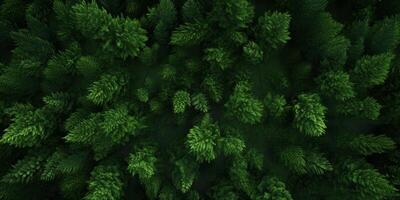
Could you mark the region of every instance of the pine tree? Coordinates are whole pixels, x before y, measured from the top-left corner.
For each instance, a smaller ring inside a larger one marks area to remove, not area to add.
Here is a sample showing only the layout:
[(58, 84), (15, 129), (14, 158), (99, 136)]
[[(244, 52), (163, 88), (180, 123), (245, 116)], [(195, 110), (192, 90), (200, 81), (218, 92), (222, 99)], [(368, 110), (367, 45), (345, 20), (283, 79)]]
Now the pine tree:
[(191, 105), (191, 100), (190, 95), (188, 92), (184, 91), (177, 91), (174, 96), (173, 99), (173, 109), (175, 113), (182, 113), (185, 111), (186, 107)]
[(78, 30), (82, 33), (82, 35), (88, 38), (101, 41), (103, 44), (102, 48), (107, 52), (122, 58), (126, 58), (129, 56), (137, 56), (140, 51), (144, 46), (147, 39), (145, 30), (141, 28), (138, 21), (119, 17), (114, 18), (105, 10), (101, 8), (95, 3), (86, 3), (85, 2), (73, 6), (75, 25)]
[(218, 0), (213, 3), (214, 5), (212, 12), (213, 20), (216, 20), (221, 27), (226, 28), (230, 28), (234, 29), (239, 28), (245, 28), (251, 22), (254, 15), (254, 9), (252, 5), (246, 0), (236, 0), (238, 1), (230, 0), (225, 1), (223, 0)]
[(320, 136), (324, 134), (326, 128), (325, 119), (326, 107), (321, 104), (319, 96), (315, 94), (301, 94), (298, 98), (298, 102), (293, 106), (295, 116), (294, 121), (295, 127), (305, 134), (311, 136)]
[(47, 118), (55, 115), (50, 111), (44, 108), (40, 109), (32, 110), (20, 110), (13, 114), (13, 123), (9, 127), (5, 129), (5, 133), (1, 136), (0, 142), (4, 144), (9, 144), (18, 147), (32, 147), (37, 146), (50, 135), (53, 133), (55, 126), (55, 121)]
[(380, 111), (382, 107), (374, 98), (370, 97), (366, 97), (366, 98), (362, 100), (354, 99), (348, 102), (341, 104), (338, 105), (338, 107), (337, 111), (347, 116), (352, 116), (357, 117), (363, 119), (376, 120), (380, 115)]
[(233, 64), (233, 60), (231, 57), (230, 52), (222, 48), (209, 48), (205, 50), (206, 57), (205, 55), (205, 60), (209, 62), (211, 66), (211, 67), (224, 70), (228, 68)]
[(121, 179), (121, 174), (117, 166), (100, 166), (95, 167), (91, 173), (91, 177), (89, 183), (88, 192), (84, 198), (85, 200), (100, 199), (120, 199), (122, 196), (122, 191), (123, 183)]
[(207, 36), (209, 32), (208, 28), (209, 29), (207, 24), (200, 22), (194, 22), (192, 23), (187, 23), (178, 27), (172, 34), (171, 39), (171, 44), (175, 45), (184, 46), (200, 44)]
[(198, 165), (194, 160), (191, 160), (183, 158), (174, 162), (175, 169), (172, 173), (174, 183), (177, 188), (184, 193), (188, 192), (189, 190), (192, 186), (194, 181), (197, 176), (199, 166)]
[(209, 115), (206, 114), (202, 119), (199, 124), (190, 129), (188, 136), (187, 134), (187, 139), (186, 143), (188, 147), (190, 153), (194, 155), (198, 161), (202, 162), (205, 161), (209, 162), (217, 157), (216, 156), (217, 144), (217, 140), (220, 135), (220, 131), (218, 125), (212, 122), (212, 120)]
[(273, 48), (276, 48), (286, 43), (290, 40), (289, 27), (291, 18), (289, 14), (285, 13), (271, 12), (273, 13), (266, 13), (258, 19), (258, 28), (256, 33), (257, 39), (262, 45)]
[(358, 60), (354, 68), (351, 73), (351, 76), (355, 83), (362, 87), (369, 87), (379, 85), (383, 83), (387, 77), (389, 71), (391, 66), (391, 62), (393, 58), (393, 54), (378, 54), (380, 55), (369, 56), (365, 56)]
[(130, 154), (128, 164), (128, 171), (133, 175), (137, 175), (139, 176), (141, 180), (147, 180), (151, 178), (155, 175), (156, 171), (156, 166), (157, 158), (155, 157), (156, 149), (152, 146), (145, 146), (145, 147), (138, 149), (138, 151), (132, 154)]
[(1, 182), (6, 183), (27, 183), (33, 180), (41, 168), (42, 168), (43, 162), (45, 159), (45, 154), (37, 153), (38, 154), (33, 154), (25, 156), (24, 158), (20, 160), (15, 164), (11, 170), (2, 177)]
[(92, 83), (90, 87), (88, 89), (89, 94), (88, 92), (87, 98), (94, 103), (99, 105), (104, 104), (112, 100), (117, 95), (123, 91), (125, 85), (127, 84), (126, 77), (120, 74), (116, 75), (109, 74), (105, 74), (100, 77), (100, 79)]
[(376, 135), (378, 136), (370, 135), (360, 135), (350, 140), (348, 146), (353, 150), (361, 154), (365, 155), (369, 155), (375, 153), (382, 153), (388, 150), (392, 150), (395, 149), (395, 142), (390, 138), (386, 136), (382, 135)]
[(282, 161), (285, 165), (287, 168), (296, 173), (302, 174), (306, 172), (306, 165), (305, 154), (302, 148), (298, 147), (288, 147), (288, 148), (281, 152), (280, 157)]
[(262, 103), (251, 95), (251, 90), (250, 86), (248, 82), (239, 82), (235, 87), (233, 93), (230, 97), (225, 106), (228, 110), (228, 115), (234, 117), (240, 121), (244, 123), (253, 124), (260, 122), (262, 117), (264, 107)]
[(319, 85), (319, 90), (320, 88), (322, 94), (326, 95), (328, 97), (332, 97), (337, 100), (341, 101), (345, 101), (356, 96), (353, 88), (353, 84), (350, 80), (350, 76), (345, 72), (341, 71), (331, 71), (323, 74), (319, 77), (318, 76), (317, 82)]

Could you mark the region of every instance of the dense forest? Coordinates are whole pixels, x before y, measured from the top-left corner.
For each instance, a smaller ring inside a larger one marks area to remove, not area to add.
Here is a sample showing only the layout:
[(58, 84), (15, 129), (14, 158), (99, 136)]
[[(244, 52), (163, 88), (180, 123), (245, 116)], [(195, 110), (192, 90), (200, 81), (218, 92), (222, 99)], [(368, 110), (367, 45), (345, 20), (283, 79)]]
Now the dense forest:
[(164, 200), (382, 200), (400, 199), (400, 50), (400, 0), (79, 0), (0, 0), (0, 200), (56, 200), (60, 199), (109, 200), (137, 199)]

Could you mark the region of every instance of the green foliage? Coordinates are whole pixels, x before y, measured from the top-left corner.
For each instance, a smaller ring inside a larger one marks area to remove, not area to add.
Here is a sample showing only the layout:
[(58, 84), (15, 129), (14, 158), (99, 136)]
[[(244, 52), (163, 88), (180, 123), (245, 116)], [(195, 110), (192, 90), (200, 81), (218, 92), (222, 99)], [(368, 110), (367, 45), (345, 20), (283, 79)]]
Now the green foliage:
[(380, 55), (369, 56), (365, 56), (358, 60), (354, 68), (351, 73), (351, 76), (355, 83), (357, 83), (361, 87), (369, 87), (379, 85), (383, 83), (386, 79), (391, 66), (391, 62), (394, 58), (392, 54), (378, 54)]
[(370, 135), (360, 135), (358, 136), (353, 138), (348, 144), (351, 149), (363, 155), (368, 155), (376, 153), (383, 153), (386, 151), (395, 149), (395, 142), (390, 138), (384, 135), (376, 135), (378, 136)]
[(373, 26), (372, 25), (370, 36), (370, 47), (373, 52), (377, 54), (390, 52), (394, 50), (396, 48), (400, 41), (400, 30), (399, 17), (397, 16), (395, 17), (387, 18), (377, 23)]
[(207, 92), (211, 99), (217, 103), (221, 101), (222, 99), (223, 92), (222, 83), (219, 82), (215, 76), (208, 76), (203, 80), (202, 85), (203, 87)]
[(186, 142), (190, 153), (194, 155), (198, 161), (202, 162), (205, 161), (209, 162), (216, 158), (216, 150), (217, 140), (220, 135), (220, 131), (218, 125), (212, 122), (212, 120), (208, 114), (206, 114), (199, 123), (199, 124), (190, 129)]
[(399, 198), (400, 157), (398, 131), (400, 127), (400, 60), (398, 56), (400, 40), (400, 3), (395, 0), (340, 1), (316, 0), (279, 0), (261, 1), (239, 0), (25, 0), (0, 0), (0, 199), (11, 200), (33, 199), (102, 199), (199, 200), (204, 199), (239, 200), (243, 199), (258, 200), (327, 199), (386, 200)]
[(263, 51), (257, 43), (250, 41), (243, 47), (243, 52), (247, 60), (248, 59), (251, 63), (255, 64), (258, 64), (263, 61), (264, 53)]
[(223, 182), (213, 188), (213, 192), (211, 195), (213, 199), (228, 200), (238, 200), (239, 198), (238, 194), (235, 191), (233, 186), (227, 182)]
[(239, 136), (232, 135), (230, 135), (226, 137), (222, 137), (219, 142), (223, 152), (226, 155), (240, 155), (240, 153), (242, 153), (246, 146), (242, 138), (237, 137)]
[(50, 95), (43, 97), (43, 101), (49, 109), (60, 112), (64, 111), (68, 111), (71, 107), (71, 97), (69, 94), (65, 93), (57, 92), (59, 93), (51, 93)]
[(264, 103), (265, 109), (269, 116), (277, 118), (282, 116), (285, 112), (287, 104), (287, 102), (283, 95), (274, 95), (270, 93), (269, 93), (265, 96), (264, 101)]
[(197, 0), (186, 0), (182, 7), (182, 14), (185, 21), (194, 21), (199, 20), (203, 18), (203, 12), (202, 14), (203, 8), (202, 4), (201, 6), (201, 1)]
[(363, 119), (375, 120), (379, 117), (382, 106), (375, 99), (371, 97), (366, 97), (366, 98), (362, 100), (354, 99), (351, 100), (342, 104), (339, 104), (338, 108), (338, 112), (348, 116), (352, 116), (357, 117)]
[(209, 109), (208, 102), (206, 96), (202, 93), (198, 93), (192, 97), (192, 104), (196, 110), (198, 110), (202, 112), (207, 112)]
[(156, 172), (156, 165), (157, 159), (155, 156), (156, 150), (154, 147), (150, 146), (145, 146), (145, 147), (138, 149), (134, 153), (130, 154), (128, 164), (128, 171), (133, 175), (138, 175), (141, 180), (151, 179), (153, 175), (154, 176)]
[(189, 190), (192, 186), (195, 179), (197, 175), (199, 166), (198, 166), (197, 162), (187, 159), (183, 158), (174, 162), (175, 169), (172, 173), (173, 178), (175, 186), (182, 192), (185, 193), (189, 191)]
[(144, 88), (139, 88), (138, 90), (137, 88), (136, 94), (139, 101), (143, 102), (147, 102), (149, 99), (149, 94), (148, 90), (147, 90)]
[[(327, 5), (327, 0), (302, 0), (304, 1), (299, 1), (293, 9), (295, 9), (298, 16), (292, 16), (299, 21), (297, 22), (295, 27), (303, 47), (303, 49), (312, 60), (319, 60), (319, 62), (325, 66), (336, 68), (339, 66), (343, 66), (346, 62), (348, 49), (350, 45), (350, 41), (345, 37), (341, 33), (343, 25), (333, 19), (331, 14), (323, 11)], [(304, 15), (300, 12), (306, 13)]]
[(311, 136), (320, 136), (324, 134), (326, 128), (325, 119), (326, 107), (321, 104), (319, 96), (316, 94), (302, 94), (298, 96), (298, 102), (293, 106), (295, 116), (294, 121), (295, 127), (305, 134)]
[(139, 21), (120, 17), (114, 18), (105, 10), (101, 8), (95, 3), (87, 3), (83, 2), (72, 7), (73, 11), (76, 28), (86, 37), (92, 39), (97, 40), (103, 43), (102, 48), (107, 52), (124, 59), (130, 56), (137, 56), (141, 49), (144, 47), (147, 40), (146, 31), (140, 27)]
[(252, 96), (251, 91), (250, 84), (247, 82), (239, 82), (235, 87), (233, 93), (229, 98), (225, 106), (228, 111), (228, 115), (234, 117), (240, 121), (244, 123), (251, 124), (255, 124), (261, 121), (262, 116), (264, 107), (262, 103), (257, 99)]
[(346, 181), (351, 184), (358, 189), (359, 194), (360, 198), (379, 199), (383, 199), (390, 198), (396, 196), (397, 189), (392, 186), (386, 178), (375, 169), (357, 169), (349, 172), (346, 176)]
[(22, 110), (14, 114), (13, 115), (13, 121), (10, 126), (5, 129), (5, 133), (1, 136), (0, 142), (4, 144), (9, 144), (18, 147), (32, 147), (37, 146), (50, 135), (54, 131), (55, 125), (55, 121), (48, 118), (52, 116), (52, 113), (48, 111), (44, 108), (40, 109), (34, 110)]
[(193, 23), (187, 23), (178, 27), (173, 33), (171, 37), (171, 44), (180, 46), (195, 45), (201, 43), (206, 37), (208, 33), (208, 25), (200, 22), (195, 22)]
[(177, 91), (174, 96), (173, 99), (173, 107), (174, 113), (183, 113), (187, 107), (191, 105), (191, 100), (190, 95), (188, 92), (184, 91)]
[(217, 0), (213, 2), (214, 6), (212, 12), (213, 20), (216, 20), (221, 27), (226, 28), (230, 28), (234, 29), (239, 28), (245, 28), (251, 22), (254, 15), (254, 9), (250, 2), (246, 0)]
[(117, 95), (122, 92), (123, 89), (127, 82), (125, 77), (121, 75), (120, 75), (105, 74), (100, 77), (100, 79), (92, 83), (90, 87), (88, 89), (88, 93), (87, 98), (92, 102), (99, 105), (107, 103), (113, 99)]
[(353, 84), (350, 80), (350, 76), (345, 72), (341, 71), (330, 71), (321, 75), (317, 80), (317, 84), (318, 84), (322, 94), (340, 101), (345, 101), (356, 96), (353, 88)]
[(232, 63), (233, 65), (233, 60), (229, 52), (222, 48), (209, 48), (205, 51), (206, 57), (205, 55), (205, 60), (209, 62), (211, 66), (211, 67), (224, 70), (227, 68), (231, 67)]
[(44, 164), (42, 173), (40, 177), (41, 180), (48, 181), (54, 180), (58, 172), (58, 168), (61, 160), (65, 157), (65, 154), (63, 152), (59, 151), (55, 151), (51, 156), (47, 158), (46, 163)]
[(322, 154), (313, 152), (308, 152), (306, 156), (306, 163), (307, 169), (306, 167), (307, 172), (312, 174), (319, 175), (325, 174), (325, 173), (333, 170), (333, 166), (332, 165)]
[(144, 22), (146, 24), (154, 28), (153, 35), (157, 42), (162, 43), (168, 43), (169, 38), (172, 30), (173, 30), (175, 23), (177, 19), (177, 13), (176, 8), (174, 4), (171, 0), (161, 0), (158, 5), (155, 6), (150, 9), (146, 17), (147, 17)]
[(34, 94), (38, 89), (38, 85), (34, 83), (38, 80), (38, 75), (40, 72), (41, 67), (39, 62), (31, 60), (24, 60), (10, 66), (2, 66), (2, 73), (0, 76), (0, 92), (3, 94), (13, 96), (23, 96), (28, 94)]
[(77, 174), (80, 170), (83, 170), (87, 163), (86, 161), (87, 157), (87, 154), (81, 152), (76, 154), (68, 155), (64, 152), (60, 150), (57, 150), (49, 157), (47, 159), (44, 165), (43, 164), (43, 169), (40, 176), (40, 179), (44, 181), (53, 181), (56, 177), (60, 177), (62, 174), (69, 175), (73, 175)]
[(122, 142), (132, 135), (135, 135), (137, 130), (144, 127), (142, 122), (137, 117), (129, 115), (127, 108), (124, 106), (118, 108), (105, 111), (103, 115), (104, 121), (99, 124), (102, 129), (106, 135), (110, 136), (112, 142), (118, 144)]
[(123, 184), (121, 174), (117, 166), (104, 166), (100, 165), (95, 167), (91, 173), (91, 177), (89, 181), (88, 192), (84, 198), (85, 200), (104, 199), (114, 200), (119, 199), (123, 196), (122, 194)]
[(285, 165), (288, 168), (293, 172), (301, 174), (306, 173), (306, 165), (305, 154), (302, 148), (298, 147), (290, 147), (281, 152), (280, 157), (281, 160)]
[(11, 34), (11, 38), (15, 41), (17, 47), (13, 50), (14, 55), (13, 57), (16, 61), (31, 60), (41, 62), (46, 62), (46, 61), (50, 56), (54, 54), (54, 52), (53, 45), (49, 42), (45, 40), (31, 34), (26, 30), (19, 30), (21, 31), (9, 33)]
[(41, 168), (45, 159), (44, 155), (40, 154), (33, 154), (25, 156), (25, 157), (17, 162), (10, 171), (9, 171), (2, 177), (1, 182), (6, 183), (27, 183), (33, 180)]
[(49, 87), (54, 88), (54, 87), (58, 89), (63, 87), (63, 85), (68, 84), (72, 81), (68, 78), (61, 80), (61, 81), (57, 79), (61, 76), (68, 77), (76, 73), (75, 64), (75, 63), (78, 59), (81, 53), (80, 49), (76, 43), (73, 44), (73, 45), (63, 52), (61, 52), (58, 54), (52, 57), (48, 62), (48, 64), (44, 71), (44, 74), (46, 78), (49, 82), (58, 82), (58, 84), (49, 86)]
[(263, 45), (271, 48), (275, 48), (279, 47), (284, 44), (291, 39), (289, 31), (289, 27), (291, 19), (291, 16), (287, 13), (272, 12), (268, 12), (261, 16), (258, 20), (258, 27), (256, 33), (257, 39)]
[(271, 177), (273, 178), (263, 178), (261, 182), (257, 187), (258, 189), (262, 194), (255, 199), (260, 200), (271, 200), (275, 199), (284, 200), (293, 200), (292, 196), (291, 195), (287, 190), (285, 184), (275, 177)]

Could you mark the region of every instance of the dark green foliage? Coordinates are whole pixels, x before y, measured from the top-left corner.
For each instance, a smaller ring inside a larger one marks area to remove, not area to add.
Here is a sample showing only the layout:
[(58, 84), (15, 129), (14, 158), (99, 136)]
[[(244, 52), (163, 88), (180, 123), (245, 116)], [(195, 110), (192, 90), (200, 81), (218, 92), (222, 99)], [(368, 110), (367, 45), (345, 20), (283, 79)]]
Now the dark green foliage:
[(302, 148), (298, 147), (290, 147), (282, 151), (280, 156), (282, 161), (285, 165), (288, 168), (292, 171), (296, 173), (302, 174), (306, 172), (306, 165), (305, 154)]
[(126, 83), (126, 79), (122, 74), (114, 75), (109, 74), (105, 74), (101, 76), (99, 80), (92, 83), (88, 89), (88, 92), (87, 99), (96, 104), (104, 104), (110, 101), (117, 95), (122, 91)]
[(232, 29), (241, 28), (245, 28), (251, 22), (254, 15), (254, 9), (251, 3), (247, 0), (217, 0), (213, 2), (212, 18), (217, 21), (220, 26), (224, 28)]
[(44, 155), (38, 154), (31, 154), (33, 155), (28, 155), (26, 156), (22, 159), (17, 162), (9, 172), (8, 172), (2, 177), (1, 182), (10, 183), (26, 183), (32, 181), (35, 177), (40, 169), (41, 169), (43, 162), (45, 158)]
[(395, 142), (387, 136), (381, 135), (376, 136), (372, 135), (359, 135), (351, 140), (349, 143), (350, 148), (355, 151), (361, 154), (365, 155), (369, 155), (375, 153), (382, 153), (388, 151), (386, 150), (391, 150), (395, 149)]
[(257, 37), (261, 44), (267, 47), (276, 48), (286, 43), (290, 40), (289, 27), (291, 18), (289, 14), (283, 13), (274, 12), (272, 13), (266, 13), (258, 19), (258, 28), (256, 32)]
[(118, 167), (114, 166), (100, 166), (95, 167), (91, 173), (90, 182), (88, 188), (88, 192), (84, 198), (86, 200), (105, 199), (109, 200), (120, 199), (123, 195), (122, 196), (123, 183), (121, 179), (121, 174), (119, 171)]
[(396, 195), (397, 189), (392, 186), (386, 178), (375, 169), (351, 169), (346, 176), (345, 180), (346, 184), (350, 184), (357, 189), (357, 193), (358, 198), (381, 199), (393, 198)]
[(230, 51), (229, 53), (226, 49), (220, 48), (209, 48), (205, 51), (206, 57), (205, 55), (205, 60), (209, 62), (211, 66), (212, 67), (224, 70), (224, 69), (229, 68), (233, 63), (233, 59), (231, 58)]
[(251, 63), (255, 64), (259, 64), (262, 60), (263, 62), (264, 53), (263, 51), (257, 43), (251, 41), (243, 47), (243, 52), (247, 60), (248, 59)]
[(180, 46), (193, 45), (201, 43), (204, 40), (208, 33), (208, 27), (206, 24), (199, 22), (196, 22), (192, 23), (187, 23), (178, 27), (173, 33), (171, 37), (171, 44)]
[(55, 120), (50, 118), (55, 116), (45, 108), (34, 110), (19, 110), (19, 108), (15, 108), (15, 113), (12, 113), (13, 121), (8, 128), (3, 131), (5, 131), (0, 140), (1, 143), (6, 144), (12, 145), (18, 147), (31, 147), (39, 145), (44, 140), (54, 131), (55, 125)]
[(287, 102), (283, 95), (274, 95), (270, 93), (268, 93), (264, 99), (264, 101), (265, 109), (269, 116), (276, 118), (283, 116), (286, 110)]
[(293, 199), (290, 193), (286, 190), (285, 185), (284, 183), (277, 179), (278, 178), (272, 177), (274, 178), (264, 178), (258, 186), (257, 188), (262, 192), (262, 195), (261, 195), (256, 198), (257, 200), (270, 199), (290, 200), (292, 200)]
[(322, 94), (326, 95), (328, 97), (333, 98), (340, 101), (344, 101), (354, 97), (355, 93), (353, 89), (353, 84), (350, 80), (350, 76), (345, 72), (341, 71), (332, 71), (322, 74), (317, 80), (317, 85), (318, 83)]
[(381, 21), (380, 21), (373, 26), (371, 27), (370, 40), (370, 47), (373, 52), (377, 54), (382, 53), (390, 52), (394, 50), (396, 48), (400, 41), (400, 23), (399, 19), (400, 19), (397, 15), (396, 17), (387, 18)]
[(184, 159), (177, 160), (175, 163), (175, 169), (172, 174), (174, 183), (177, 188), (184, 193), (188, 192), (191, 187), (192, 187), (193, 183), (194, 182), (198, 172), (198, 163), (193, 160), (191, 160), (183, 158)]
[(117, 200), (130, 199), (171, 200), (304, 200), (392, 200), (400, 198), (400, 152), (398, 148), (400, 121), (400, 61), (399, 57), (400, 31), (400, 3), (396, 0), (268, 0), (25, 0), (0, 0), (0, 200), (43, 200), (52, 199)]
[(229, 99), (225, 105), (228, 110), (228, 115), (233, 117), (244, 123), (253, 124), (260, 122), (262, 117), (263, 111), (263, 104), (258, 99), (254, 98), (251, 94), (251, 90), (250, 86), (248, 82), (239, 82), (235, 87), (233, 92)]
[(191, 105), (191, 101), (190, 94), (185, 91), (177, 91), (174, 96), (173, 99), (173, 111), (176, 113), (182, 113), (185, 111), (186, 107)]
[(210, 161), (216, 159), (216, 150), (217, 140), (220, 135), (220, 131), (218, 125), (212, 122), (209, 115), (205, 115), (199, 124), (190, 129), (186, 142), (190, 153), (194, 155), (198, 161)]
[(391, 62), (393, 58), (393, 54), (378, 54), (380, 55), (362, 57), (360, 60), (358, 60), (354, 68), (351, 73), (354, 81), (356, 83), (361, 87), (369, 87), (381, 84), (385, 81), (389, 72), (391, 66)]
[(102, 42), (103, 44), (102, 48), (108, 53), (114, 54), (117, 57), (125, 58), (129, 56), (137, 56), (139, 52), (144, 46), (147, 40), (146, 31), (140, 27), (139, 21), (135, 20), (123, 18), (114, 18), (103, 9), (99, 8), (97, 4), (93, 3), (81, 3), (73, 7), (73, 11), (76, 28), (87, 38), (98, 40)]
[(192, 103), (195, 109), (200, 111), (203, 112), (207, 112), (209, 109), (208, 102), (205, 95), (203, 93), (199, 93), (192, 97)]
[(320, 136), (324, 134), (326, 128), (325, 119), (326, 107), (321, 104), (319, 96), (315, 94), (301, 94), (298, 98), (298, 102), (293, 106), (295, 116), (294, 121), (295, 127), (305, 134), (311, 136)]
[(362, 119), (366, 119), (375, 120), (379, 117), (382, 106), (376, 101), (376, 99), (369, 97), (366, 98), (362, 100), (354, 99), (353, 99), (347, 102), (338, 105), (338, 112), (348, 116), (352, 116), (357, 117)]

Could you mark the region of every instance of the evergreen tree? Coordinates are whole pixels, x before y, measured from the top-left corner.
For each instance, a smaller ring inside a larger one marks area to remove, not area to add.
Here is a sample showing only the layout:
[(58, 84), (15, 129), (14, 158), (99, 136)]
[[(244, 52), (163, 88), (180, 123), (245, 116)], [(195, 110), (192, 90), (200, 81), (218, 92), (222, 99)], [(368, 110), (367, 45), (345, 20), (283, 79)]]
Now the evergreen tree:
[(263, 105), (258, 99), (254, 98), (251, 94), (251, 90), (250, 86), (248, 82), (239, 82), (235, 87), (233, 93), (230, 97), (225, 106), (228, 110), (228, 115), (234, 117), (240, 121), (244, 123), (253, 124), (260, 122), (262, 117), (263, 111)]
[(393, 54), (381, 54), (379, 55), (362, 57), (360, 60), (358, 60), (354, 68), (351, 73), (352, 77), (357, 84), (362, 87), (369, 87), (377, 85), (382, 84), (386, 79), (391, 66), (391, 62), (393, 58)]
[(298, 102), (293, 106), (295, 116), (294, 121), (296, 128), (307, 135), (312, 136), (320, 136), (324, 134), (326, 128), (325, 119), (326, 107), (321, 104), (319, 96), (315, 94), (301, 94), (298, 98)]

